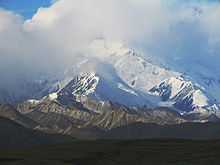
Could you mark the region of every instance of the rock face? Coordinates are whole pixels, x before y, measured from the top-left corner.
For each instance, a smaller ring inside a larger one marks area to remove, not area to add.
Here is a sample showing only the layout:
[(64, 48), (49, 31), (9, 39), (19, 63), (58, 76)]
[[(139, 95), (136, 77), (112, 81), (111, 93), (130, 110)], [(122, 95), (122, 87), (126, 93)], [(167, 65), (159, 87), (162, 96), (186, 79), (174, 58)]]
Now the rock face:
[(139, 110), (132, 109), (125, 107), (121, 105), (113, 104), (108, 102), (100, 103), (93, 100), (89, 100), (84, 104), (76, 102), (70, 105), (64, 105), (57, 100), (45, 100), (40, 103), (34, 106), (26, 107), (28, 109), (22, 109), (20, 104), (19, 108), (20, 112), (24, 111), (25, 116), (40, 124), (42, 128), (47, 128), (42, 131), (66, 134), (71, 135), (75, 137), (85, 137), (89, 134), (88, 138), (94, 138), (101, 135), (103, 131), (106, 131), (115, 128), (138, 122), (146, 123), (169, 124), (178, 124), (186, 121), (177, 113), (164, 108), (157, 109)]

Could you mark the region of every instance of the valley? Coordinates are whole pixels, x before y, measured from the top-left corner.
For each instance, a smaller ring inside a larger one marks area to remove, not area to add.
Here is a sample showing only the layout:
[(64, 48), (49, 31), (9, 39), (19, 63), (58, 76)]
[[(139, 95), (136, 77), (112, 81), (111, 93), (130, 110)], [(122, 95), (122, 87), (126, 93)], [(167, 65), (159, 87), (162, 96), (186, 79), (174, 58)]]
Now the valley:
[(214, 165), (218, 165), (220, 160), (220, 141), (216, 140), (204, 141), (183, 140), (167, 139), (161, 140), (156, 139), (152, 140), (105, 140), (87, 141), (77, 140), (73, 142), (57, 145), (40, 146), (26, 149), (9, 150), (9, 151), (0, 149), (0, 165), (36, 165), (40, 164), (45, 165), (93, 165), (146, 165), (146, 161), (150, 165), (205, 165), (209, 164)]

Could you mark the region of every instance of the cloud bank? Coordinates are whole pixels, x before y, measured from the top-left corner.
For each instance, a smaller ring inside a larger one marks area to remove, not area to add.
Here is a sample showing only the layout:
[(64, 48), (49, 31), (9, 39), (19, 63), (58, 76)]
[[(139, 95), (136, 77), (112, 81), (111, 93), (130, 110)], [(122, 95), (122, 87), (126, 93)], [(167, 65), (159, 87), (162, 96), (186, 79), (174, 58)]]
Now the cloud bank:
[(81, 56), (80, 52), (87, 47), (90, 42), (95, 39), (101, 37), (111, 41), (119, 41), (143, 51), (147, 54), (151, 54), (155, 58), (175, 68), (175, 65), (181, 65), (183, 71), (192, 68), (199, 71), (200, 66), (206, 67), (208, 71), (213, 72), (220, 71), (218, 68), (220, 59), (219, 51), (220, 37), (220, 25), (219, 21), (220, 15), (220, 3), (203, 3), (199, 2), (189, 3), (181, 3), (176, 2), (169, 3), (162, 0), (110, 0), (106, 1), (100, 0), (57, 0), (50, 8), (40, 8), (31, 20), (25, 20), (20, 16), (14, 13), (0, 9), (0, 74), (1, 80), (0, 85), (0, 89), (6, 89), (15, 90), (16, 87), (26, 81), (34, 80), (43, 75), (55, 75), (63, 70), (68, 66), (74, 64)]

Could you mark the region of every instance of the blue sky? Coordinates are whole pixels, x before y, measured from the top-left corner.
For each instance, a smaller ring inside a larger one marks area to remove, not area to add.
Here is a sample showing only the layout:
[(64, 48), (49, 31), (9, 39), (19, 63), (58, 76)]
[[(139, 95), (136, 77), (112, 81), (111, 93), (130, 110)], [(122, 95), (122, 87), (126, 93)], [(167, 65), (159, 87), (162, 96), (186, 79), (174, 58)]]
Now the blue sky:
[[(0, 7), (5, 9), (10, 10), (21, 15), (26, 19), (28, 19), (32, 17), (34, 12), (35, 14), (39, 7), (47, 7), (51, 5), (51, 1), (53, 0), (0, 0)], [(220, 2), (220, 0), (164, 0), (166, 4), (167, 3), (171, 3), (176, 2), (179, 4), (179, 3), (204, 2)]]
[(51, 4), (51, 0), (0, 0), (0, 7), (9, 10), (14, 11), (14, 12), (24, 16), (27, 20), (27, 18), (31, 18), (34, 13), (36, 12), (39, 7), (46, 7), (50, 5)]

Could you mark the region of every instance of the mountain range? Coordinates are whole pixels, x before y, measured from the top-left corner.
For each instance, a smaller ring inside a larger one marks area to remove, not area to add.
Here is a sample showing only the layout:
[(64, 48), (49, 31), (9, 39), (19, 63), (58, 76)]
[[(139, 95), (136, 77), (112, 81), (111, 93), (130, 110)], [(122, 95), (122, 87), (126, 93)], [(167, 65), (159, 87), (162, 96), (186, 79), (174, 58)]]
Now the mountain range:
[[(88, 48), (82, 54), (81, 59), (68, 69), (60, 76), (54, 78), (39, 80), (38, 83), (34, 82), (29, 82), (26, 88), (19, 97), (9, 94), (1, 93), (0, 97), (4, 105), (0, 106), (0, 116), (11, 120), (21, 125), (26, 128), (47, 133), (69, 135), (79, 138), (96, 138), (105, 137), (109, 132), (109, 137), (114, 137), (115, 132), (120, 132), (142, 128), (148, 128), (148, 125), (154, 126), (149, 129), (161, 130), (163, 126), (166, 133), (160, 137), (176, 136), (171, 134), (165, 135), (171, 127), (174, 131), (178, 128), (187, 127), (184, 123), (191, 123), (192, 126), (197, 123), (212, 122), (218, 122), (220, 119), (220, 107), (219, 103), (220, 99), (210, 88), (220, 89), (220, 83), (210, 79), (210, 83), (207, 84), (207, 79), (201, 79), (201, 83), (186, 73), (181, 73), (159, 64), (136, 51), (127, 47), (121, 43), (114, 43), (99, 39), (92, 42)], [(5, 105), (5, 103), (10, 103), (10, 105)], [(103, 58), (94, 58), (100, 56)], [(140, 136), (146, 137), (146, 134)], [(91, 60), (90, 56), (94, 56)], [(196, 129), (194, 126), (192, 130)]]

